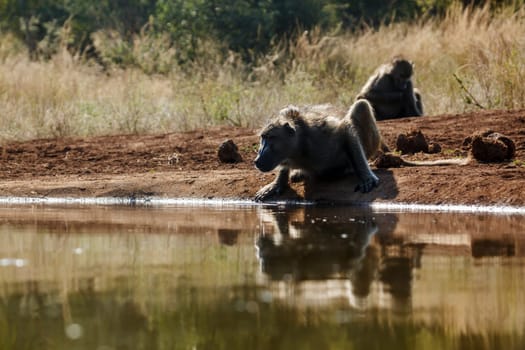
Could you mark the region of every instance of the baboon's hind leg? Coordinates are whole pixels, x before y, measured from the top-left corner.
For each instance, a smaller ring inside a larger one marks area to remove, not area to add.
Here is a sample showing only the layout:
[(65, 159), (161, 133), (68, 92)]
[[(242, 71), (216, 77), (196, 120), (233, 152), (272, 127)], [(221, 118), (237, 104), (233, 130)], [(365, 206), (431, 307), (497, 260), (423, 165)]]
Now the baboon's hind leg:
[(379, 132), (371, 105), (365, 100), (357, 100), (352, 106), (345, 117), (345, 119), (349, 119), (353, 128), (361, 143), (366, 159), (369, 159), (377, 153), (381, 143), (381, 137)]
[(358, 100), (350, 109), (343, 121), (346, 127), (346, 150), (353, 169), (359, 180), (355, 190), (365, 193), (370, 191), (379, 184), (379, 179), (372, 171), (368, 163), (368, 158), (374, 155), (377, 151), (381, 141), (380, 136), (370, 104), (364, 100)]

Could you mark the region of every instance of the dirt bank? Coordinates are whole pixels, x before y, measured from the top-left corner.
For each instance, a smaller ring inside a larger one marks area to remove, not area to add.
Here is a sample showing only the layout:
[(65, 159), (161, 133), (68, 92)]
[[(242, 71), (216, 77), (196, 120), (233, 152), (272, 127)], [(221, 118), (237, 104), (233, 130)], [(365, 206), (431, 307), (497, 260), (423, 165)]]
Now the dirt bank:
[[(62, 138), (3, 144), (0, 148), (0, 196), (58, 196), (76, 197), (99, 196), (141, 196), (251, 199), (260, 187), (272, 180), (275, 174), (262, 174), (252, 166), (258, 142), (255, 130), (223, 127), (219, 129), (192, 132), (141, 136), (133, 135), (84, 138)], [(354, 193), (352, 179), (326, 184), (308, 186), (298, 185), (285, 198), (295, 197), (329, 201), (364, 202), (372, 201), (429, 204), (479, 204), (525, 206), (525, 110), (513, 111), (495, 111), (383, 121), (378, 123), (387, 144), (394, 148), (397, 134), (420, 129), (428, 139), (441, 145), (443, 151), (438, 154), (418, 154), (407, 159), (432, 159), (468, 155), (462, 146), (464, 139), (474, 132), (489, 128), (508, 136), (516, 143), (516, 161), (491, 164), (474, 161), (465, 166), (411, 167), (388, 169), (374, 169), (381, 181), (380, 187), (368, 194)], [(232, 138), (239, 148), (244, 161), (233, 165), (220, 163), (216, 154), (219, 143)]]

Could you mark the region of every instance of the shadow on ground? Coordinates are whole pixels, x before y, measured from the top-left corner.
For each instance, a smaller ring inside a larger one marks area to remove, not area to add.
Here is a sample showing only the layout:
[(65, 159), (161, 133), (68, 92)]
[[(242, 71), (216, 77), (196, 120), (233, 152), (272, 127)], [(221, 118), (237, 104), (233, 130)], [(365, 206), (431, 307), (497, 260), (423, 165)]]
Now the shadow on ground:
[(289, 192), (284, 195), (289, 198), (295, 195), (297, 199), (302, 199), (319, 203), (355, 204), (358, 203), (369, 203), (378, 199), (385, 200), (392, 200), (398, 195), (399, 191), (392, 171), (384, 169), (378, 169), (373, 172), (380, 178), (380, 185), (367, 193), (356, 192), (355, 189), (357, 185), (357, 178), (353, 176), (346, 177), (342, 179), (330, 181), (309, 181), (304, 183), (302, 197), (300, 188), (293, 192)]

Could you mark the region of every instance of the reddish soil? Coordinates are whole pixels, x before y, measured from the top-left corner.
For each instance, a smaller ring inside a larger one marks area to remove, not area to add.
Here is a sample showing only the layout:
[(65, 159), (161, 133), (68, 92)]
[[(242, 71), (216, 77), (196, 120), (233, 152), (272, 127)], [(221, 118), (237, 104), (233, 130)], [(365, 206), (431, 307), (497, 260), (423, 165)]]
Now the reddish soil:
[[(224, 127), (218, 129), (159, 135), (133, 135), (80, 138), (47, 139), (3, 144), (0, 148), (0, 196), (50, 197), (127, 196), (142, 197), (146, 196), (212, 198), (234, 198), (251, 199), (259, 188), (272, 180), (275, 174), (263, 174), (254, 168), (253, 163), (258, 142), (257, 131), (242, 128)], [(331, 183), (294, 185), (294, 190), (284, 195), (283, 199), (296, 198), (357, 203), (377, 201), (403, 203), (442, 204), (525, 205), (525, 110), (512, 111), (491, 111), (453, 115), (446, 115), (383, 121), (378, 123), (387, 145), (394, 149), (398, 134), (420, 129), (430, 142), (435, 142), (442, 146), (442, 153), (408, 155), (409, 160), (446, 158), (468, 155), (468, 151), (462, 146), (464, 139), (475, 132), (489, 128), (509, 137), (516, 144), (516, 156), (513, 161), (498, 163), (481, 163), (474, 160), (465, 166), (409, 167), (386, 169), (373, 169), (381, 180), (380, 186), (367, 194), (353, 193), (354, 179), (348, 179)], [(223, 164), (218, 160), (217, 151), (220, 144), (227, 139), (232, 139), (238, 147), (244, 161), (236, 164)]]

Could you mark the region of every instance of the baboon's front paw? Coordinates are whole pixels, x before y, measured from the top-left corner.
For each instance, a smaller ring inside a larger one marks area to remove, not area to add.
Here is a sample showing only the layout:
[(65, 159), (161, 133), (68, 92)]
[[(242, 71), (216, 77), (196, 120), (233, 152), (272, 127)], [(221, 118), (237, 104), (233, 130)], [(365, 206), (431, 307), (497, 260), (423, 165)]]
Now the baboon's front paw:
[(376, 176), (372, 174), (373, 175), (366, 178), (357, 185), (355, 189), (355, 192), (359, 191), (363, 193), (366, 193), (371, 191), (371, 190), (379, 185), (379, 178)]
[(255, 201), (264, 201), (276, 195), (278, 195), (284, 192), (284, 190), (282, 187), (275, 183), (271, 183), (263, 187), (256, 193), (255, 197)]

